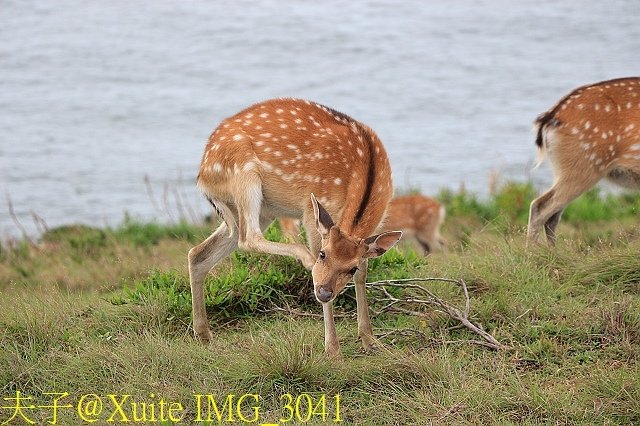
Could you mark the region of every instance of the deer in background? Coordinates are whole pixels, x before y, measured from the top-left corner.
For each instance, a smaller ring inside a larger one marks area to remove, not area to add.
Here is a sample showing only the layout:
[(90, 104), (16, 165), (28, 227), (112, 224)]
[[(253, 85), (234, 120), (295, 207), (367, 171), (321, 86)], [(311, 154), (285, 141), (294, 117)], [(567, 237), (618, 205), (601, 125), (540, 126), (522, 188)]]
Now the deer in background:
[[(378, 232), (385, 232), (391, 230), (399, 230), (403, 232), (402, 240), (414, 240), (425, 254), (429, 254), (432, 251), (438, 251), (444, 249), (445, 243), (439, 232), (445, 217), (445, 208), (435, 199), (421, 195), (415, 194), (396, 197), (391, 200), (387, 208), (387, 213), (385, 218), (378, 228)], [(297, 241), (299, 236), (299, 226), (298, 221), (290, 218), (280, 218), (281, 229), (286, 238), (292, 241)]]
[(553, 108), (539, 116), (535, 123), (537, 131), (536, 144), (538, 148), (539, 165), (546, 154), (549, 158), (555, 179), (552, 188), (531, 202), (528, 227), (528, 239), (536, 241), (544, 228), (548, 242), (553, 245), (555, 241), (555, 231), (565, 206), (604, 178), (622, 187), (640, 189), (640, 76), (606, 81), (577, 88), (561, 99)]
[[(332, 357), (342, 357), (333, 316), (333, 301), (351, 279), (355, 281), (357, 307), (358, 333), (366, 350), (375, 343), (365, 295), (368, 258), (379, 256), (393, 246), (401, 237), (401, 232), (374, 233), (383, 217), (393, 190), (390, 165), (383, 145), (372, 129), (345, 115), (327, 107), (309, 101), (293, 99), (275, 99), (256, 104), (223, 121), (211, 135), (204, 151), (196, 183), (224, 222), (203, 242), (190, 250), (188, 256), (192, 303), (194, 333), (202, 341), (209, 342), (212, 338), (205, 310), (204, 293), (204, 278), (217, 263), (237, 248), (250, 251), (293, 256), (312, 272), (315, 298), (322, 303), (325, 333), (325, 352)], [(309, 246), (272, 242), (264, 238), (263, 231), (277, 217), (300, 218), (309, 238)]]

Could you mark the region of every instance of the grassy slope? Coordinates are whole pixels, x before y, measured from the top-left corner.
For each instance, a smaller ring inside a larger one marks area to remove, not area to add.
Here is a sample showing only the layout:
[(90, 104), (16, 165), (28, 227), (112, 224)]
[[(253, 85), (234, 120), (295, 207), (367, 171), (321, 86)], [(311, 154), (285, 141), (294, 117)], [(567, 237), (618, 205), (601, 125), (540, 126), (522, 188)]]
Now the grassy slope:
[[(444, 232), (450, 242), (450, 251), (422, 259), (411, 253), (391, 252), (371, 266), (370, 279), (438, 276), (465, 279), (471, 290), (471, 317), (513, 350), (495, 352), (463, 342), (473, 337), (436, 311), (422, 319), (390, 314), (375, 319), (376, 328), (407, 327), (423, 332), (428, 339), (388, 338), (378, 353), (361, 353), (353, 319), (343, 319), (337, 324), (346, 359), (341, 365), (324, 358), (321, 319), (254, 313), (286, 302), (319, 314), (320, 308), (311, 300), (309, 276), (293, 261), (272, 256), (239, 255), (225, 261), (208, 282), (209, 306), (225, 313), (212, 316), (217, 342), (208, 348), (195, 342), (189, 329), (190, 300), (185, 262), (187, 249), (206, 235), (207, 229), (184, 226), (164, 227), (127, 222), (114, 231), (74, 227), (49, 233), (38, 248), (22, 244), (0, 250), (0, 396), (15, 396), (16, 389), (35, 398), (35, 402), (50, 403), (44, 392), (70, 392), (66, 404), (86, 393), (131, 394), (140, 401), (152, 400), (149, 394), (184, 403), (186, 420), (195, 418), (194, 392), (217, 395), (255, 393), (261, 395), (261, 421), (277, 421), (284, 412), (279, 398), (283, 393), (340, 394), (343, 424), (382, 425), (405, 424), (640, 424), (640, 234), (637, 197), (621, 196), (602, 201), (594, 192), (577, 201), (567, 212), (559, 231), (560, 239), (557, 248), (524, 248), (524, 227), (531, 188), (520, 185), (507, 185), (489, 201), (481, 202), (466, 194), (441, 193), (449, 212)], [(463, 301), (457, 290), (442, 284), (429, 286), (454, 303)], [(58, 424), (82, 424), (73, 408), (60, 411)], [(44, 423), (47, 412), (34, 410), (31, 417)], [(352, 309), (349, 297), (342, 296), (342, 309)], [(323, 423), (317, 415), (310, 424), (332, 424), (330, 416)], [(7, 418), (6, 410), (0, 410), (0, 422)]]

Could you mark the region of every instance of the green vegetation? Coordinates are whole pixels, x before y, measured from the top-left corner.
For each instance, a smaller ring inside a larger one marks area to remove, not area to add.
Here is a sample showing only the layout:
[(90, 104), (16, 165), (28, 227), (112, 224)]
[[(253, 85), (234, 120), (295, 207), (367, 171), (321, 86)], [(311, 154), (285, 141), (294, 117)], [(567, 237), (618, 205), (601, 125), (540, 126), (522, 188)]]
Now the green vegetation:
[[(463, 278), (468, 284), (471, 298), (471, 317), (510, 349), (496, 352), (468, 342), (476, 337), (438, 310), (423, 310), (423, 317), (387, 313), (373, 319), (377, 331), (399, 328), (413, 332), (383, 337), (383, 346), (374, 353), (362, 353), (357, 335), (352, 291), (339, 296), (338, 312), (348, 314), (337, 322), (345, 358), (341, 364), (324, 358), (322, 322), (320, 305), (312, 298), (310, 275), (293, 259), (239, 252), (224, 260), (206, 281), (208, 310), (216, 341), (208, 347), (195, 342), (190, 329), (190, 297), (186, 259), (187, 250), (206, 236), (212, 226), (142, 224), (129, 219), (113, 230), (71, 225), (46, 232), (36, 246), (20, 240), (0, 248), (0, 397), (31, 396), (33, 405), (52, 405), (52, 392), (68, 392), (57, 414), (58, 425), (84, 424), (75, 406), (83, 394), (131, 394), (127, 402), (181, 402), (183, 423), (218, 424), (213, 413), (213, 422), (197, 422), (197, 394), (212, 394), (222, 406), (226, 395), (259, 394), (261, 424), (287, 417), (285, 394), (310, 394), (315, 412), (308, 424), (334, 424), (338, 393), (342, 424), (373, 425), (460, 424), (639, 424), (640, 412), (640, 197), (636, 195), (601, 195), (594, 189), (569, 206), (559, 227), (557, 247), (525, 247), (524, 237), (528, 206), (535, 193), (531, 185), (509, 183), (486, 201), (467, 193), (442, 192), (438, 197), (448, 210), (443, 233), (449, 242), (448, 251), (423, 258), (408, 250), (393, 250), (370, 263), (370, 280), (415, 277)], [(446, 283), (427, 283), (430, 289), (458, 306), (465, 302), (459, 290)], [(53, 418), (51, 409), (24, 410), (26, 416), (42, 425)], [(255, 400), (246, 400), (241, 409), (246, 418), (252, 418)], [(114, 409), (105, 396), (105, 412), (97, 424), (104, 424)], [(10, 417), (12, 410), (0, 409), (0, 424)], [(281, 238), (275, 225), (267, 233), (272, 240)], [(322, 422), (322, 394), (325, 398), (325, 418)], [(284, 306), (298, 315), (281, 313)], [(124, 411), (132, 418), (131, 405)], [(117, 413), (116, 424), (124, 421)]]

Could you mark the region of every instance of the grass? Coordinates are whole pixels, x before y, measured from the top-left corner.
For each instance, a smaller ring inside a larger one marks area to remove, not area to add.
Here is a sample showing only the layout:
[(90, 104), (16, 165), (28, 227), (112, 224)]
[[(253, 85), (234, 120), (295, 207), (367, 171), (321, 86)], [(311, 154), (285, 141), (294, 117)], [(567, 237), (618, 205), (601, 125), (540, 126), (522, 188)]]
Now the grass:
[[(69, 393), (59, 401), (74, 407), (58, 409), (57, 424), (88, 424), (79, 417), (77, 403), (84, 394), (103, 395), (105, 411), (95, 424), (105, 424), (115, 409), (106, 394), (129, 395), (125, 412), (132, 420), (134, 404), (140, 417), (143, 403), (159, 406), (161, 401), (179, 404), (182, 424), (218, 424), (214, 407), (224, 411), (222, 424), (241, 424), (255, 415), (254, 407), (259, 405), (259, 422), (267, 423), (289, 418), (287, 394), (292, 395), (293, 424), (305, 423), (296, 419), (295, 402), (301, 419), (309, 414), (308, 424), (335, 424), (337, 404), (342, 425), (484, 424), (640, 424), (640, 229), (638, 225), (639, 196), (588, 193), (569, 207), (561, 223), (557, 248), (524, 246), (527, 205), (534, 194), (530, 185), (508, 184), (486, 201), (467, 193), (442, 192), (439, 197), (449, 209), (444, 231), (450, 250), (423, 258), (410, 251), (393, 250), (370, 264), (370, 280), (436, 276), (465, 279), (471, 293), (471, 317), (512, 350), (494, 352), (465, 342), (474, 337), (437, 311), (427, 312), (424, 318), (388, 314), (374, 318), (374, 328), (410, 328), (425, 334), (427, 340), (398, 336), (387, 338), (379, 351), (365, 354), (361, 351), (354, 320), (346, 317), (336, 324), (346, 360), (336, 363), (324, 357), (322, 319), (295, 317), (269, 312), (275, 302), (318, 314), (322, 311), (311, 295), (311, 278), (297, 262), (283, 257), (238, 253), (225, 260), (207, 280), (207, 306), (216, 341), (208, 347), (195, 343), (190, 328), (190, 297), (185, 257), (189, 248), (208, 234), (209, 226), (143, 224), (127, 219), (119, 228), (107, 229), (73, 226), (50, 230), (36, 246), (20, 240), (0, 249), (0, 393), (3, 398), (28, 395), (34, 405), (52, 405), (52, 392)], [(463, 303), (462, 295), (447, 283), (433, 283), (428, 287), (453, 303)], [(35, 408), (23, 412), (39, 425), (52, 420), (51, 409)], [(353, 312), (353, 295), (347, 292), (339, 298), (339, 311)], [(9, 418), (13, 410), (0, 408), (0, 423)], [(173, 424), (170, 420), (152, 422), (147, 411), (144, 423)], [(235, 395), (231, 413), (225, 403), (229, 394)], [(269, 238), (280, 239), (277, 227), (270, 228)], [(238, 403), (239, 395), (259, 395), (258, 405), (251, 396)], [(116, 411), (115, 424), (125, 422)], [(1, 407), (10, 407), (10, 401), (0, 400)], [(207, 406), (213, 415), (207, 421)]]

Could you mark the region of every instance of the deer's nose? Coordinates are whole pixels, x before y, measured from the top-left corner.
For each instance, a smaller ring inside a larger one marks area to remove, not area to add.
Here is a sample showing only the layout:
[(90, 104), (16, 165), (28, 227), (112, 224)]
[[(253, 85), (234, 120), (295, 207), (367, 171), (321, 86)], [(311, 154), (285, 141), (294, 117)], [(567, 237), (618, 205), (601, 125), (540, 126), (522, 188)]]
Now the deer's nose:
[(319, 287), (316, 291), (316, 296), (319, 301), (323, 303), (325, 303), (331, 300), (333, 293), (332, 291), (327, 289), (324, 287)]

